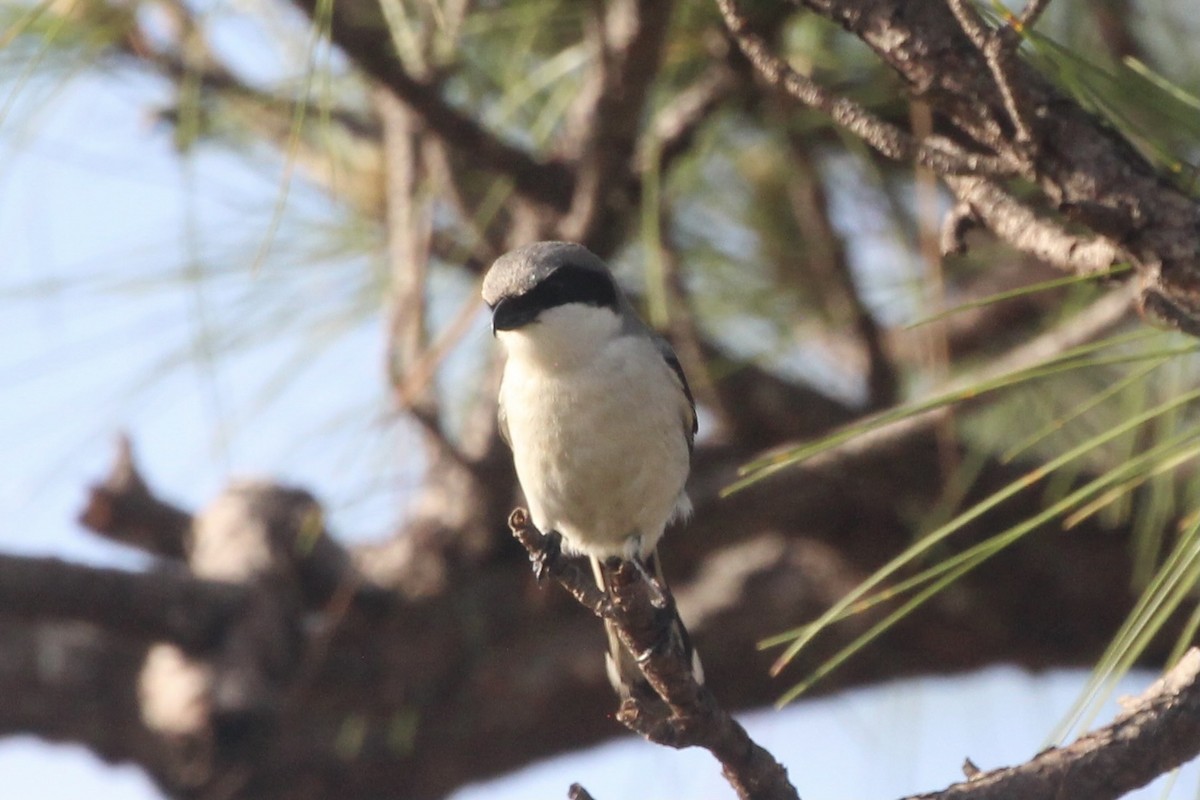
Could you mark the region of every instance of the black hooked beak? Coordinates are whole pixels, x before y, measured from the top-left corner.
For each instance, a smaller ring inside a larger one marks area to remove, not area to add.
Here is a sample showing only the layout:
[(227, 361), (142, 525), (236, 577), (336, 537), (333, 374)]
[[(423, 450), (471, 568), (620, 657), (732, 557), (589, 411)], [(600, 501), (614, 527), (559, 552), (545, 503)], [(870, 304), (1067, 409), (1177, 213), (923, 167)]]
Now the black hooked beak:
[(498, 301), (492, 310), (492, 327), (493, 337), (499, 331), (515, 330), (534, 322), (540, 311), (534, 304), (530, 303), (526, 297), (507, 297)]

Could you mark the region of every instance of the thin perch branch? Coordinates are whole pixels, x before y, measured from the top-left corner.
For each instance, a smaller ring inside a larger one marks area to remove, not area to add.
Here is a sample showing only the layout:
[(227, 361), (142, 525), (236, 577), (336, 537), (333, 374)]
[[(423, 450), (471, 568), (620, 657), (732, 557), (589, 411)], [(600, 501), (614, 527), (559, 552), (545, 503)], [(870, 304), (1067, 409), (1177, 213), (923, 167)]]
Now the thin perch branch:
[[(1018, 796), (1024, 800), (1057, 800), (1064, 797), (1086, 797), (1092, 800), (1114, 800), (1200, 755), (1200, 649), (1190, 649), (1176, 666), (1139, 697), (1127, 703), (1124, 711), (1109, 725), (1085, 735), (1066, 747), (1047, 749), (1022, 765), (972, 774), (969, 779), (940, 791), (909, 797), (904, 800), (999, 800)], [(753, 743), (740, 725), (718, 706), (710, 691), (692, 680), (689, 667), (672, 650), (644, 637), (656, 628), (651, 586), (632, 564), (623, 564), (614, 571), (612, 604), (584, 602), (593, 612), (615, 621), (624, 642), (634, 652), (645, 653), (642, 670), (673, 711), (669, 718), (649, 719), (633, 700), (626, 701), (617, 717), (622, 723), (654, 742), (674, 747), (701, 746), (713, 753), (724, 766), (724, 774), (742, 798), (797, 798), (784, 769), (767, 752)], [(549, 537), (536, 530), (523, 509), (515, 510), (508, 521), (514, 534), (535, 560), (576, 597), (598, 594), (585, 570), (573, 569)], [(589, 797), (576, 783), (568, 795), (573, 798)]]
[(676, 748), (698, 746), (709, 750), (721, 763), (724, 775), (742, 800), (799, 800), (797, 792), (788, 779), (786, 770), (771, 754), (751, 740), (743, 727), (719, 706), (710, 689), (696, 682), (686, 656), (662, 641), (661, 609), (656, 608), (652, 599), (660, 594), (632, 562), (623, 562), (609, 573), (610, 597), (604, 599), (589, 572), (561, 554), (555, 538), (539, 532), (524, 509), (517, 508), (509, 517), (510, 530), (528, 551), (539, 575), (543, 569), (595, 614), (613, 622), (626, 647), (636, 654), (645, 676), (670, 709), (670, 716), (658, 715), (631, 698), (623, 703), (617, 717), (625, 726), (654, 742)]

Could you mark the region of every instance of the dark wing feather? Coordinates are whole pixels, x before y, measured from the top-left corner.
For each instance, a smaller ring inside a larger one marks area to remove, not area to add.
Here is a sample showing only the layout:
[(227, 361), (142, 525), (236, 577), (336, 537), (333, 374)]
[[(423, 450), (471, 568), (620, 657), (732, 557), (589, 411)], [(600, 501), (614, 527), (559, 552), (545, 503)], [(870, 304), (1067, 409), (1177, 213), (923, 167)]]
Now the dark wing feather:
[(657, 343), (664, 360), (673, 372), (688, 402), (690, 410), (690, 420), (685, 420), (685, 433), (690, 453), (693, 449), (695, 436), (698, 430), (698, 418), (696, 412), (695, 400), (680, 362), (670, 345), (664, 340), (658, 338)]

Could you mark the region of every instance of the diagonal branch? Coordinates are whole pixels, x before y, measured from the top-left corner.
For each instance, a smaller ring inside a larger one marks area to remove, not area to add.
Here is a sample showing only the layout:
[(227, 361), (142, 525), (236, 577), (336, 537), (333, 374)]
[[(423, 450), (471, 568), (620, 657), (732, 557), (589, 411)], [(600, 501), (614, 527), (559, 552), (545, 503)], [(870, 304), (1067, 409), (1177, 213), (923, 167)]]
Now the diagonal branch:
[(1104, 236), (1088, 237), (1070, 232), (1050, 219), (1039, 215), (992, 180), (978, 176), (944, 176), (946, 183), (959, 199), (962, 208), (968, 210), (972, 219), (983, 223), (999, 238), (1010, 246), (1058, 268), (1084, 275), (1105, 271), (1130, 257), (1109, 238)]
[[(1020, 42), (1017, 29), (1010, 25), (998, 30), (989, 30), (966, 0), (946, 0), (963, 31), (982, 55), (992, 75), (1006, 111), (1015, 131), (1015, 148), (1021, 156), (1027, 153), (1036, 145), (1028, 101), (1021, 93), (1015, 74), (1016, 52)], [(1017, 24), (1024, 25), (1026, 15), (1030, 25), (1042, 11), (1038, 5), (1030, 5)]]
[(898, 160), (913, 160), (940, 174), (976, 174), (1011, 175), (1016, 173), (1018, 165), (1006, 157), (967, 152), (947, 139), (931, 138), (919, 143), (911, 135), (847, 98), (836, 95), (809, 78), (797, 72), (771, 52), (762, 38), (755, 34), (732, 0), (717, 0), (717, 4), (736, 43), (761, 76), (769, 85), (778, 87), (795, 99), (827, 115), (886, 157)]
[[(1141, 278), (1141, 310), (1195, 336), (1200, 332), (1200, 230), (1195, 223), (1200, 213), (1196, 200), (1164, 178), (1131, 144), (1062, 92), (1028, 63), (1015, 58), (1008, 66), (1011, 82), (1020, 85), (1021, 112), (1038, 123), (1039, 144), (1035, 179), (1045, 201), (1068, 218), (1120, 243)], [(950, 124), (996, 154), (1019, 151), (991, 68), (944, 0), (884, 0), (866, 4), (849, 0), (796, 0), (796, 4), (833, 20), (864, 41)], [(784, 78), (777, 60), (764, 50), (751, 59), (763, 74)], [(844, 125), (870, 143), (879, 130), (850, 114)], [(741, 45), (740, 21), (728, 0), (719, 0)], [(792, 95), (823, 110), (832, 109), (827, 95), (810, 99), (800, 90)], [(956, 174), (953, 163), (939, 166), (931, 161), (928, 165), (944, 177)], [(1030, 22), (1044, 4), (1029, 7)], [(1006, 226), (1010, 232), (1020, 229), (1016, 224)]]
[(624, 702), (617, 718), (630, 729), (659, 744), (676, 748), (698, 746), (709, 750), (722, 765), (724, 775), (743, 800), (798, 800), (798, 794), (787, 778), (787, 771), (772, 755), (751, 740), (744, 728), (719, 706), (710, 689), (696, 682), (687, 655), (663, 642), (662, 613), (652, 600), (662, 592), (652, 588), (644, 572), (625, 560), (609, 576), (610, 595), (606, 603), (589, 574), (562, 556), (553, 540), (536, 529), (524, 509), (516, 509), (508, 521), (514, 536), (526, 547), (538, 573), (546, 571), (595, 615), (612, 621), (625, 646), (635, 653), (645, 676), (670, 709), (670, 716), (660, 716), (631, 698)]
[(1192, 648), (1178, 664), (1124, 710), (1112, 724), (1085, 735), (1066, 747), (1047, 749), (1025, 764), (974, 775), (967, 781), (937, 792), (912, 797), (905, 800), (998, 800), (1018, 797), (1024, 800), (1058, 800), (1062, 798), (1088, 798), (1092, 800), (1115, 800), (1200, 755), (1200, 650)]
[[(571, 170), (561, 162), (541, 162), (524, 149), (508, 143), (484, 127), (473, 117), (456, 109), (445, 100), (436, 83), (419, 80), (408, 73), (396, 53), (383, 12), (375, 0), (340, 0), (328, 4), (331, 17), (328, 22), (332, 40), (368, 75), (389, 89), (419, 116), (428, 129), (481, 169), (509, 178), (518, 192), (538, 202), (563, 211), (570, 205), (574, 182)], [(320, 17), (325, 5), (321, 0), (293, 0), (319, 27), (325, 22)]]
[[(711, 67), (693, 83), (677, 93), (669, 103), (657, 113), (653, 124), (639, 145), (636, 168), (640, 173), (653, 167), (667, 173), (677, 158), (688, 151), (701, 127), (733, 92), (737, 85), (732, 71), (726, 63), (720, 62)], [(657, 164), (652, 163), (657, 157)]]

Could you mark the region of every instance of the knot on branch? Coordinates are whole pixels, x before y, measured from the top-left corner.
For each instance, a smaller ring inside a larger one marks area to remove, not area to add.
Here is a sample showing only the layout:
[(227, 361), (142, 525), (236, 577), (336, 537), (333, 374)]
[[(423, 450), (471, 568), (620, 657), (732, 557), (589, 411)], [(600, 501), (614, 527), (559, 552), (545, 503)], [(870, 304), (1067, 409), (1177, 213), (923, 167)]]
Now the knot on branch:
[[(176, 590), (170, 593), (152, 586), (166, 602), (131, 619), (130, 625), (141, 623), (138, 633), (154, 641), (140, 669), (138, 695), (143, 722), (175, 744), (174, 752), (198, 786), (234, 764), (254, 756), (313, 659), (313, 653), (352, 604), (365, 600), (364, 610), (378, 611), (388, 594), (381, 589), (365, 586), (346, 552), (326, 531), (321, 506), (308, 491), (264, 481), (234, 481), (205, 509), (194, 516), (157, 498), (137, 469), (129, 439), (121, 437), (109, 476), (91, 490), (80, 520), (94, 532), (181, 563), (187, 567), (129, 578), (133, 581), (167, 583)], [(306, 625), (305, 614), (320, 610), (334, 623), (318, 628)]]

